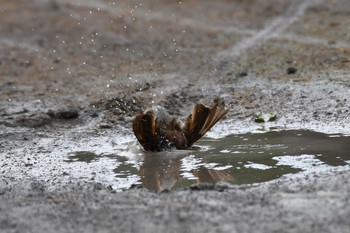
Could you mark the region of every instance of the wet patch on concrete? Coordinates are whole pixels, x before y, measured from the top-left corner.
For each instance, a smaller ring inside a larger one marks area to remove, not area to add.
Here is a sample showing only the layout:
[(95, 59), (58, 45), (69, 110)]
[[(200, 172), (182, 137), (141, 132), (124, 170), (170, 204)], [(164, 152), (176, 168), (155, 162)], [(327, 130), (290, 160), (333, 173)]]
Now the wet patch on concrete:
[(102, 179), (110, 181), (112, 186), (118, 191), (135, 185), (141, 185), (151, 190), (157, 191), (187, 188), (194, 184), (203, 183), (215, 184), (219, 182), (227, 182), (235, 184), (249, 184), (263, 182), (275, 179), (284, 175), (302, 172), (307, 173), (329, 169), (333, 166), (347, 166), (350, 161), (349, 137), (343, 136), (338, 134), (330, 135), (308, 131), (274, 131), (265, 133), (230, 135), (224, 138), (218, 139), (204, 138), (192, 150), (178, 151), (170, 151), (154, 153), (147, 153), (137, 148), (129, 150), (129, 154), (124, 152), (122, 157), (118, 152), (110, 154), (100, 154), (84, 151), (71, 152), (64, 161), (70, 163), (74, 162), (72, 169), (80, 169), (82, 163), (93, 163), (95, 167), (102, 166), (106, 160), (114, 161), (115, 167), (112, 172), (108, 172), (104, 175), (112, 177)]

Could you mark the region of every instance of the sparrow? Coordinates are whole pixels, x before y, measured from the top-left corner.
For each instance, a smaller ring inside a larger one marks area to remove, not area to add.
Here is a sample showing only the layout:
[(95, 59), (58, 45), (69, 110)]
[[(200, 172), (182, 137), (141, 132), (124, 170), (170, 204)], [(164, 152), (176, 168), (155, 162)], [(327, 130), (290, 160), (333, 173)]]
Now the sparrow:
[(217, 103), (210, 107), (200, 104), (196, 104), (191, 113), (188, 117), (184, 124), (175, 118), (170, 116), (165, 109), (159, 106), (155, 106), (145, 111), (140, 111), (135, 118), (132, 125), (135, 136), (146, 152), (147, 151), (160, 151), (170, 149), (175, 147), (177, 149), (185, 149), (189, 148), (207, 132), (221, 119), (229, 112), (223, 106), (219, 107)]

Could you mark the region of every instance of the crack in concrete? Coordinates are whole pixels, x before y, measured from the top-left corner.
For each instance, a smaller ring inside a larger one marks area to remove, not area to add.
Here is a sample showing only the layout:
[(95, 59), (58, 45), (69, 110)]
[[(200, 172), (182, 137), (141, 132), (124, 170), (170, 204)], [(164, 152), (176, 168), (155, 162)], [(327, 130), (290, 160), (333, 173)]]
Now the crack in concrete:
[(307, 1), (299, 1), (299, 3), (291, 6), (281, 15), (277, 17), (266, 27), (252, 36), (244, 39), (239, 43), (236, 44), (224, 51), (218, 52), (215, 57), (219, 60), (235, 60), (239, 58), (243, 54), (250, 50), (259, 46), (268, 40), (278, 35), (286, 29), (290, 25), (300, 18), (300, 16), (304, 15), (306, 9), (313, 5), (320, 4), (323, 0), (311, 0)]

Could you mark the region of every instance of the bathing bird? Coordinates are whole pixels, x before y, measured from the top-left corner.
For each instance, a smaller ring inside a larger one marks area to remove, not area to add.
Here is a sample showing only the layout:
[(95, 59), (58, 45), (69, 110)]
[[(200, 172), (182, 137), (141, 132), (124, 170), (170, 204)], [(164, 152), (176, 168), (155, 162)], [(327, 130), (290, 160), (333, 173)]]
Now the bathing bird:
[(228, 110), (225, 110), (223, 106), (218, 107), (218, 104), (214, 104), (210, 107), (200, 104), (196, 104), (191, 113), (188, 117), (184, 124), (175, 118), (170, 116), (165, 109), (159, 106), (155, 106), (145, 111), (141, 111), (138, 113), (133, 121), (133, 131), (140, 144), (141, 144), (145, 151), (160, 151), (173, 148), (180, 149), (184, 149), (189, 148), (208, 131), (221, 119), (227, 114)]

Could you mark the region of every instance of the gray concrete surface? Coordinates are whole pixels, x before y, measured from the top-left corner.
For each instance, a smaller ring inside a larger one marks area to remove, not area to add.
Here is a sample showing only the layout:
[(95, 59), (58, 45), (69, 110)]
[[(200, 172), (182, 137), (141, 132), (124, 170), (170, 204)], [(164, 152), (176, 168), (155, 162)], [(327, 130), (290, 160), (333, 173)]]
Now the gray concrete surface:
[(225, 120), (212, 131), (211, 136), (219, 137), (229, 134), (255, 131), (260, 128), (253, 120), (256, 113), (271, 111), (278, 115), (277, 121), (265, 124), (265, 128), (314, 130), (320, 132), (350, 134), (349, 106), (350, 84), (350, 2), (346, 0), (226, 1), (154, 1), (55, 0), (2, 0), (0, 6), (0, 232), (350, 232), (350, 204), (349, 165), (311, 173), (302, 173), (255, 185), (234, 185), (220, 184), (209, 190), (179, 190), (168, 193), (156, 193), (137, 188), (116, 193), (108, 185), (108, 181), (101, 183), (92, 179), (95, 175), (107, 171), (81, 171), (76, 175), (67, 173), (55, 164), (55, 160), (62, 160), (72, 148), (110, 151), (124, 149), (123, 139), (132, 137), (131, 120), (137, 111), (155, 104), (164, 106), (175, 116), (186, 116), (196, 102), (208, 103), (222, 100), (230, 110)]

